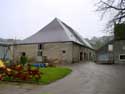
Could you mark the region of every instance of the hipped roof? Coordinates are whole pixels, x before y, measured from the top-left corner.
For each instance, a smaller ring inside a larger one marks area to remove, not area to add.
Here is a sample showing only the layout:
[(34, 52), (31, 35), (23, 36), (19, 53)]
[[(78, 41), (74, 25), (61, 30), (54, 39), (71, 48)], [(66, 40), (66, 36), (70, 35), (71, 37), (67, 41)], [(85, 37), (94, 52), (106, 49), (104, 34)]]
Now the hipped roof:
[(55, 18), (55, 19), (43, 28), (33, 35), (19, 42), (21, 43), (18, 44), (22, 44), (37, 43), (41, 43), (56, 42), (66, 42), (71, 41), (79, 44), (90, 48), (93, 49), (93, 48), (85, 39), (84, 40), (80, 34), (79, 34), (69, 26), (57, 18)]

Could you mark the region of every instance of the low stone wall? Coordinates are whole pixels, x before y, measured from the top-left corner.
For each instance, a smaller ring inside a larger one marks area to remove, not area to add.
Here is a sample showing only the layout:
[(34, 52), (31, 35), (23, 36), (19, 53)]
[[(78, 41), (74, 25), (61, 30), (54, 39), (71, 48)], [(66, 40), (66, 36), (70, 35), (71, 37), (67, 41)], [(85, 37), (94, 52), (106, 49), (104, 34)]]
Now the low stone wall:
[[(38, 49), (38, 45), (40, 44), (29, 44), (21, 45), (17, 45), (13, 47), (14, 50), (13, 51), (14, 57), (13, 55), (15, 62), (19, 62), (19, 58), (20, 58), (22, 52), (25, 52), (27, 57), (28, 57), (29, 62), (34, 63), (38, 62), (37, 61), (38, 53), (38, 51), (40, 51), (42, 55), (41, 57), (43, 60), (44, 63), (45, 61), (45, 59), (51, 61), (55, 60), (61, 63), (68, 63), (79, 62), (81, 57), (83, 59), (80, 61), (87, 61), (92, 59), (91, 57), (90, 59), (89, 53), (91, 53), (91, 55), (94, 55), (94, 51), (91, 50), (87, 48), (72, 42), (64, 42), (60, 43), (44, 43), (40, 45), (42, 45), (42, 49)], [(88, 54), (87, 55), (87, 56), (85, 59), (84, 53)], [(80, 53), (82, 53), (82, 56), (80, 56)]]

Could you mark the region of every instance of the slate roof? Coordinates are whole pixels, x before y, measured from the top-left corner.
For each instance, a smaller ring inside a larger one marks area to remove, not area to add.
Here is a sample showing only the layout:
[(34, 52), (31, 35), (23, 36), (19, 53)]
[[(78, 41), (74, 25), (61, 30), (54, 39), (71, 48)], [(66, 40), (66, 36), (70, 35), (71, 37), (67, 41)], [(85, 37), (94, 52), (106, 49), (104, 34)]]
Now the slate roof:
[(82, 38), (80, 34), (79, 34), (69, 26), (57, 18), (55, 18), (55, 19), (43, 28), (33, 35), (19, 42), (21, 43), (18, 44), (36, 43), (40, 43), (53, 42), (66, 42), (71, 41), (79, 44), (90, 48), (93, 49), (93, 48), (86, 40)]
[(11, 44), (4, 42), (0, 42), (0, 46), (9, 46)]

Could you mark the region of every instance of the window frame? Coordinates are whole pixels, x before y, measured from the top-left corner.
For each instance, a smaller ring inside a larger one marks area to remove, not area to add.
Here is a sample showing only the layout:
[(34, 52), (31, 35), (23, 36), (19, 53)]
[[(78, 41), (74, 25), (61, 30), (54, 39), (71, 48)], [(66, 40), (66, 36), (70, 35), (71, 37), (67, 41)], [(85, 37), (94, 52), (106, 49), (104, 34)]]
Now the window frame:
[(43, 45), (42, 44), (38, 44), (38, 50), (42, 50), (43, 49)]
[(109, 52), (113, 52), (114, 48), (113, 50), (113, 44), (109, 44), (108, 46), (108, 50)]
[(43, 56), (43, 52), (42, 51), (38, 51), (37, 54), (37, 56)]
[(62, 50), (62, 53), (65, 54), (66, 54), (66, 50)]
[(125, 59), (121, 59), (120, 56), (123, 55), (125, 56), (125, 54), (119, 54), (119, 60), (121, 61), (125, 61)]

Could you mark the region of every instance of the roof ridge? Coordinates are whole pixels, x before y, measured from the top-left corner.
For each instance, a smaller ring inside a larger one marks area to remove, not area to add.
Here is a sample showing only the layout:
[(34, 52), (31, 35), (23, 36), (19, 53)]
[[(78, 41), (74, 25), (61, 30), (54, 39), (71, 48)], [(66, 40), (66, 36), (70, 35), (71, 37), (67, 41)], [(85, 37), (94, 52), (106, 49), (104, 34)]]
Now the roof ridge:
[[(64, 30), (65, 33), (71, 41), (76, 41), (74, 42), (78, 41), (76, 42), (82, 45), (87, 46), (86, 43), (83, 42), (83, 39), (79, 36), (80, 35), (76, 33), (74, 29), (73, 29), (62, 21), (56, 17), (55, 19), (61, 26)], [(73, 39), (71, 38), (72, 34), (74, 36), (75, 40), (71, 40)], [(71, 36), (68, 34), (69, 31), (71, 34)], [(72, 30), (72, 31), (71, 32), (71, 30)]]
[(36, 33), (21, 41), (20, 43), (35, 43), (50, 42), (65, 41), (70, 41), (75, 42), (81, 45), (89, 47), (90, 46), (86, 45), (87, 44), (83, 41), (82, 36), (69, 26), (62, 21), (56, 17), (54, 18), (56, 19), (54, 19), (49, 23), (37, 32)]
[(83, 45), (88, 47), (93, 48), (90, 44), (90, 43), (87, 42), (82, 36), (69, 26), (60, 20), (61, 19), (55, 18), (62, 27), (64, 30), (69, 39), (72, 40), (69, 35), (66, 31), (70, 32), (76, 39), (78, 43), (82, 44)]
[[(82, 40), (80, 35), (77, 33), (76, 32), (76, 31), (69, 26), (67, 24), (63, 23), (69, 30), (70, 28), (70, 30), (74, 36), (81, 42), (83, 43), (83, 40)], [(72, 30), (73, 31), (71, 31), (71, 30)]]
[(68, 29), (64, 26), (62, 21), (60, 19), (56, 18), (55, 19), (61, 26), (64, 30), (65, 34), (68, 36), (69, 40), (73, 40), (69, 37), (69, 34), (65, 31), (68, 31)]
[[(87, 41), (77, 32), (69, 26), (63, 22), (62, 22), (69, 30), (70, 28), (70, 31), (77, 39), (79, 41), (83, 44), (82, 45), (86, 46), (90, 48), (93, 48), (91, 44)], [(71, 32), (71, 30), (72, 30), (72, 31)]]
[(54, 20), (58, 22), (59, 24), (59, 20), (56, 16), (52, 21), (47, 24), (48, 25), (42, 26), (44, 27), (40, 29), (36, 32), (30, 36), (24, 39), (25, 40), (39, 33), (52, 23)]

